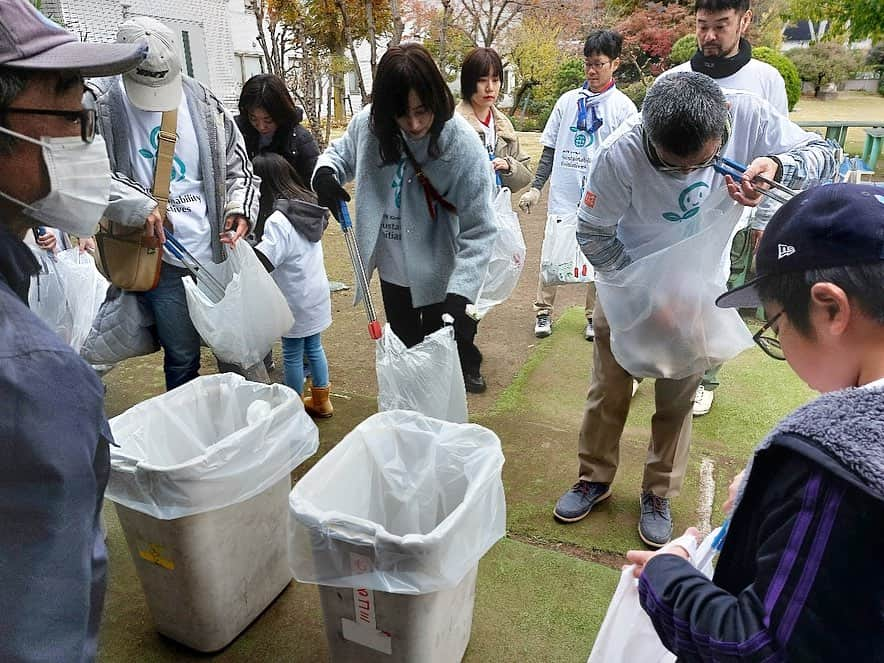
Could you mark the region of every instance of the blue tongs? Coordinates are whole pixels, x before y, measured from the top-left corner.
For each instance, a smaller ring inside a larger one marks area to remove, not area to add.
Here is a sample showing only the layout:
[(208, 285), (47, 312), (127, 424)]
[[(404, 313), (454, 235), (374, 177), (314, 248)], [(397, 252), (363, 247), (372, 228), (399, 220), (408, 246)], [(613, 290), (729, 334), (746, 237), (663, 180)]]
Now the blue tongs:
[[(752, 181), (760, 182), (769, 185), (770, 189), (756, 188), (759, 193), (781, 204), (785, 204), (789, 200), (798, 192), (780, 183), (760, 175), (756, 175)], [(729, 175), (737, 182), (741, 181), (746, 170), (747, 166), (736, 161), (723, 157), (719, 157), (717, 161), (712, 165), (715, 171), (723, 175)]]

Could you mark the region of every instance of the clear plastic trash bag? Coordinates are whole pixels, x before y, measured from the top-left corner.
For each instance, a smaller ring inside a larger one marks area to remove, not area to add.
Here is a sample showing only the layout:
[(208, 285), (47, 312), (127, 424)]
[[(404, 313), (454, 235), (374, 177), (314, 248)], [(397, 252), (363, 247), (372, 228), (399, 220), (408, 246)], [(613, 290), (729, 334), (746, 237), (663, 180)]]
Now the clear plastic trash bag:
[(576, 210), (573, 214), (563, 215), (548, 215), (541, 252), (541, 276), (544, 286), (575, 283), (588, 283), (595, 279), (594, 269), (581, 250), (576, 238), (577, 224)]
[(73, 315), (66, 298), (63, 278), (59, 272), (56, 259), (44, 252), (38, 258), (40, 269), (39, 273), (32, 276), (28, 297), (29, 308), (54, 332), (66, 343), (70, 345), (73, 335)]
[(396, 336), (388, 323), (381, 338), (376, 345), (376, 366), (378, 385), (378, 411), (399, 410), (412, 410), (428, 416), (456, 423), (465, 423), (468, 419), (466, 393), (453, 327), (448, 325), (425, 337), (423, 341), (409, 348)]
[(138, 404), (109, 422), (117, 445), (111, 447), (111, 470), (106, 495), (111, 501), (159, 519), (167, 520), (206, 512), (242, 502), (268, 489), (286, 476), (318, 449), (318, 431), (295, 391), (281, 384), (266, 385), (250, 382), (238, 375), (226, 373), (197, 378), (171, 391)]
[(672, 245), (634, 261), (622, 270), (599, 273), (596, 280), (597, 294), (611, 329), (611, 349), (618, 363), (633, 376), (678, 379), (701, 373), (732, 358), (752, 345), (751, 335), (736, 310), (716, 308), (715, 299), (726, 290), (726, 277), (721, 267), (722, 254), (744, 209), (728, 197), (723, 189), (711, 196), (700, 212), (686, 223), (685, 238)]
[[(474, 424), (454, 424), (407, 411), (390, 411), (370, 416), (346, 436), (297, 483), (290, 495), (290, 562), (296, 580), (328, 586), (359, 588), (402, 594), (424, 594), (455, 587), (506, 531), (506, 508), (501, 474), (504, 460), (499, 439), (492, 431)], [(351, 562), (352, 555), (365, 559), (358, 572)]]
[(200, 278), (198, 282), (189, 277), (184, 278), (188, 309), (195, 328), (221, 361), (235, 364), (248, 368), (260, 363), (275, 343), (294, 323), (293, 316), (281, 291), (246, 241), (238, 241), (234, 247), (227, 247), (228, 257), (223, 263), (204, 263), (202, 267), (225, 286), (224, 296), (219, 302)]
[[(677, 657), (663, 645), (648, 616), (640, 605), (638, 590), (638, 579), (633, 577), (634, 565), (629, 565), (622, 570), (620, 580), (613, 596), (589, 657), (587, 663), (674, 663)], [(713, 571), (710, 553), (713, 541), (721, 529), (716, 529), (706, 536), (699, 547), (693, 537), (684, 535), (672, 543), (681, 543), (691, 555), (691, 562), (696, 566), (703, 565), (699, 570), (711, 579)]]
[(517, 213), (512, 210), (511, 191), (507, 188), (501, 188), (493, 202), (497, 231), (488, 268), (476, 301), (473, 314), (476, 319), (481, 319), (496, 305), (507, 300), (517, 285), (525, 264), (526, 248)]

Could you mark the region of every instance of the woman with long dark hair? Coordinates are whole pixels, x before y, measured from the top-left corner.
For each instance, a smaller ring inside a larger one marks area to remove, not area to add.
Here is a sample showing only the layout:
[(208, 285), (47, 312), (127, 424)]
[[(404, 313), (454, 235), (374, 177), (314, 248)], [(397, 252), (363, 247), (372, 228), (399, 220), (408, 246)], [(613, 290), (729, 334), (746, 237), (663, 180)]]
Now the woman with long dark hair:
[(299, 123), (303, 120), (303, 111), (296, 106), (283, 80), (273, 74), (262, 74), (251, 77), (243, 86), (238, 103), (239, 113), (235, 120), (244, 137), (249, 158), (253, 159), (257, 155), (264, 152), (273, 152), (281, 155), (292, 165), (302, 180), (309, 181), (319, 153), (319, 148), (311, 133)]
[(442, 313), (452, 314), (466, 389), (477, 393), (487, 388), (480, 372), (481, 355), (472, 343), (475, 330), (465, 312), (466, 305), (475, 301), (488, 264), (496, 232), (491, 205), (492, 182), (488, 174), (488, 158), (472, 127), (454, 111), (454, 100), (430, 54), (419, 44), (409, 43), (389, 48), (379, 62), (372, 92), (373, 103), (353, 118), (345, 134), (331, 145), (319, 158), (312, 182), (320, 203), (338, 215), (340, 202), (350, 198), (341, 185), (355, 178), (356, 208), (355, 235), (370, 275), (378, 270), (386, 317), (394, 332), (409, 347), (442, 326)]

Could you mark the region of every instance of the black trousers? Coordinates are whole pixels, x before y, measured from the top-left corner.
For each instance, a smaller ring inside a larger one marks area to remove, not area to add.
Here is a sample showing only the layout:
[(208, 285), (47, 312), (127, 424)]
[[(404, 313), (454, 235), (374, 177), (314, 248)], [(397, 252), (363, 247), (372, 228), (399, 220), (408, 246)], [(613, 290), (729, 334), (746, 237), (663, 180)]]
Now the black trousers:
[[(421, 307), (413, 307), (410, 289), (381, 280), (381, 291), (387, 321), (396, 335), (400, 338), (407, 347), (411, 347), (421, 342), (425, 337), (441, 328), (443, 324), (442, 317), (446, 310), (443, 302)], [(478, 323), (463, 312), (458, 312), (455, 316), (455, 337), (463, 374), (475, 376), (479, 375), (482, 355), (474, 342), (477, 330)]]

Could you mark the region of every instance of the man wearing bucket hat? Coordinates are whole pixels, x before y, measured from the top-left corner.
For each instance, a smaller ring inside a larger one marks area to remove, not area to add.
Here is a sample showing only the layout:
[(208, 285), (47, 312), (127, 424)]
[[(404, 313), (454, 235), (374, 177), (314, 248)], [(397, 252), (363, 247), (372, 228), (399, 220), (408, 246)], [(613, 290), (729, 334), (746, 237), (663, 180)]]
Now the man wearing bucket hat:
[(99, 517), (109, 470), (109, 430), (103, 411), (103, 387), (93, 370), (27, 308), (29, 281), (39, 268), (23, 239), (32, 227), (49, 226), (77, 235), (91, 235), (107, 203), (111, 175), (103, 143), (94, 134), (94, 114), (82, 107), (83, 76), (108, 75), (130, 69), (144, 57), (143, 46), (123, 44), (85, 44), (40, 14), (27, 0), (0, 0), (0, 394), (0, 622), (0, 661), (92, 661), (105, 591), (106, 552)]
[[(729, 182), (715, 169), (721, 156), (748, 165), (741, 183), (729, 185), (731, 194), (742, 205), (756, 205), (761, 195), (751, 183), (758, 174), (798, 189), (831, 176), (835, 167), (833, 147), (817, 135), (803, 131), (754, 94), (722, 90), (711, 78), (695, 72), (680, 72), (657, 81), (648, 92), (641, 114), (633, 117), (601, 149), (592, 164), (578, 212), (577, 241), (603, 281), (606, 273), (624, 268), (632, 262), (674, 246), (691, 234), (689, 221), (701, 213), (704, 202)], [(610, 340), (619, 332), (610, 325), (604, 309), (616, 306), (600, 292), (594, 319), (596, 326), (592, 377), (578, 439), (579, 479), (558, 501), (553, 514), (559, 522), (579, 522), (599, 502), (608, 498), (619, 461), (620, 440), (629, 410), (632, 391), (632, 375), (615, 358)], [(690, 446), (692, 402), (703, 373), (682, 377), (668, 366), (662, 374), (649, 371), (644, 376), (655, 377), (655, 411), (651, 421), (651, 437), (641, 485), (639, 535), (648, 546), (659, 547), (669, 541), (672, 529), (670, 500), (681, 492)], [(651, 331), (665, 333), (672, 347), (703, 335), (703, 324), (686, 331), (670, 326)], [(659, 273), (655, 294), (667, 294), (667, 274)], [(775, 209), (768, 202), (759, 207), (759, 215), (769, 219)], [(653, 312), (663, 319), (672, 311), (660, 309)], [(693, 315), (693, 311), (682, 306), (681, 316)]]
[[(142, 227), (160, 243), (165, 239), (164, 224), (155, 199), (151, 194), (163, 112), (177, 110), (176, 139), (166, 218), (178, 241), (200, 262), (222, 262), (226, 256), (224, 243), (233, 243), (249, 231), (250, 219), (257, 218), (259, 192), (241, 133), (220, 101), (202, 84), (183, 74), (172, 31), (154, 18), (140, 16), (127, 20), (118, 30), (117, 41), (122, 44), (142, 44), (148, 48), (145, 60), (122, 76), (88, 81), (88, 90), (96, 109), (99, 133), (104, 136), (115, 177), (108, 217), (125, 225)], [(159, 282), (154, 289), (137, 295), (155, 317), (159, 341), (164, 351), (164, 370), (167, 389), (172, 389), (198, 376), (200, 365), (200, 337), (190, 320), (182, 278), (190, 273), (171, 253), (164, 253)]]
[(673, 544), (657, 552), (629, 551), (627, 558), (638, 566), (640, 600), (665, 646), (683, 660), (881, 661), (884, 650), (884, 578), (873, 561), (884, 545), (884, 344), (884, 198), (880, 188), (867, 185), (836, 184), (808, 189), (783, 206), (766, 227), (757, 252), (757, 279), (718, 298), (718, 307), (764, 306), (769, 321), (753, 337), (766, 355), (786, 361), (802, 380), (823, 395), (787, 416), (758, 446), (741, 481), (732, 486), (727, 534), (711, 581), (686, 561), (684, 549)]

